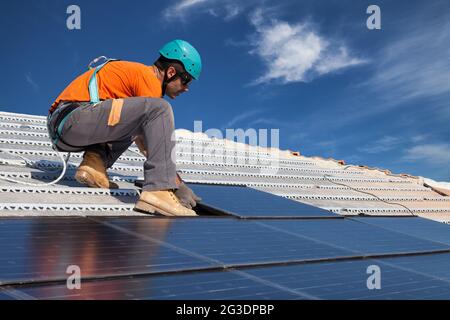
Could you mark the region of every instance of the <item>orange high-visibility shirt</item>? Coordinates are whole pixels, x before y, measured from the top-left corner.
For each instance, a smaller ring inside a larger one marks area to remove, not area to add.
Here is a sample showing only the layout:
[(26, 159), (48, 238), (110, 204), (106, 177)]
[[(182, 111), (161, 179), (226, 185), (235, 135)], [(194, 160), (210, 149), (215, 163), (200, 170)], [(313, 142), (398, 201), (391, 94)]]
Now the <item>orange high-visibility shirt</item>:
[[(100, 100), (115, 99), (131, 97), (143, 97), (162, 98), (162, 90), (161, 83), (156, 76), (152, 67), (137, 62), (121, 61), (112, 61), (105, 65), (97, 74), (98, 91)], [(49, 111), (52, 112), (61, 101), (90, 101), (89, 88), (89, 80), (95, 69), (91, 69), (78, 77), (68, 85), (55, 101), (52, 105)]]

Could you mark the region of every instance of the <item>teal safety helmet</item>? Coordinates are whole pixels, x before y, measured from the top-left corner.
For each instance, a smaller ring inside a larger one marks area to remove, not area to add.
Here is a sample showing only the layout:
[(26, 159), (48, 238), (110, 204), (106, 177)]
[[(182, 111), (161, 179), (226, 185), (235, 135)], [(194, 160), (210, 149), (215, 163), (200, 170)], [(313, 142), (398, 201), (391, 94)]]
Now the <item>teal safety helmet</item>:
[(191, 44), (186, 41), (182, 40), (172, 40), (164, 45), (159, 51), (160, 54), (166, 58), (180, 61), (183, 65), (185, 69), (194, 79), (198, 80), (201, 72), (202, 66), (201, 58), (198, 52)]

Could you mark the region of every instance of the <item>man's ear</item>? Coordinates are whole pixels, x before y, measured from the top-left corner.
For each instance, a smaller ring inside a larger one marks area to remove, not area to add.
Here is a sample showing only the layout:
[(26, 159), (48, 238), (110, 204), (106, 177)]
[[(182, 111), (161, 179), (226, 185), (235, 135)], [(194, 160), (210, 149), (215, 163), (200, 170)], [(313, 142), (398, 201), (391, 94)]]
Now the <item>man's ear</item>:
[(171, 78), (177, 73), (175, 68), (173, 66), (169, 66), (166, 71), (167, 77), (168, 78), (170, 79)]

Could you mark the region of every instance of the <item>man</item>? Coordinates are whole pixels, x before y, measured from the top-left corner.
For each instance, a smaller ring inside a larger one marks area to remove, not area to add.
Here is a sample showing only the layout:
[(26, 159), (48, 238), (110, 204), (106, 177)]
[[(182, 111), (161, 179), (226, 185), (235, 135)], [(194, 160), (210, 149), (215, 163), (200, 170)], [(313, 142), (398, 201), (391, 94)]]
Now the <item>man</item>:
[(49, 133), (54, 145), (58, 150), (68, 152), (85, 151), (82, 161), (75, 175), (76, 180), (91, 187), (110, 188), (119, 187), (113, 182), (109, 181), (106, 171), (134, 141), (145, 156), (143, 191), (135, 206), (137, 210), (149, 213), (157, 213), (169, 216), (192, 216), (197, 214), (191, 209), (199, 199), (182, 181), (176, 172), (176, 166), (170, 157), (176, 143), (172, 138), (174, 130), (174, 119), (171, 105), (161, 97), (165, 95), (172, 99), (187, 91), (192, 80), (199, 78), (202, 66), (200, 56), (196, 49), (186, 41), (174, 40), (161, 47), (159, 59), (151, 66), (129, 61), (109, 60), (76, 78), (58, 97), (49, 110), (48, 125)]

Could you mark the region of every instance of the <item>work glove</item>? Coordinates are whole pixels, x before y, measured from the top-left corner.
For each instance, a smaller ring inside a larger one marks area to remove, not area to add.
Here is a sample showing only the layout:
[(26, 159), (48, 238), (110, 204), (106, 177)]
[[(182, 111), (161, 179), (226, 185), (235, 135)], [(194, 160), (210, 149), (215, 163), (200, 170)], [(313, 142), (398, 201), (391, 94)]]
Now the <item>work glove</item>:
[(195, 194), (183, 181), (179, 186), (177, 190), (175, 191), (175, 195), (177, 196), (183, 206), (189, 209), (191, 209), (197, 205), (197, 202), (201, 201), (201, 198), (196, 195)]

